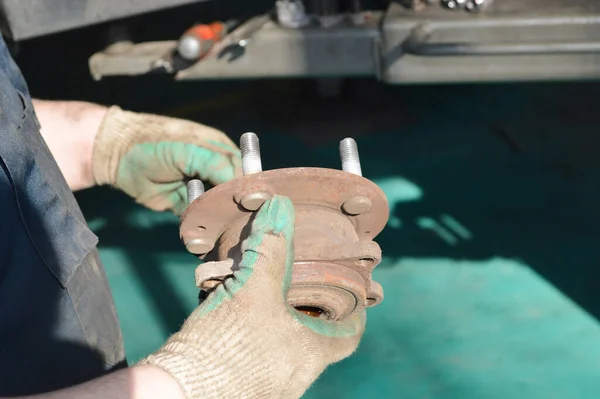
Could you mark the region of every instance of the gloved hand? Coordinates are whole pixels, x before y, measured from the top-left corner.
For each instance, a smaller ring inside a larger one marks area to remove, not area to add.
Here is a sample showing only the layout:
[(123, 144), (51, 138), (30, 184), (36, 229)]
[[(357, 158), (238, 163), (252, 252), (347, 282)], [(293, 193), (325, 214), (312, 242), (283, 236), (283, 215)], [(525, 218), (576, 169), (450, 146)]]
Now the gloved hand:
[(186, 179), (197, 178), (215, 185), (225, 182), (241, 174), (241, 162), (239, 149), (224, 133), (213, 128), (189, 121), (161, 116), (124, 111), (114, 105), (108, 110), (95, 139), (92, 162), (92, 173), (96, 184), (107, 184), (117, 187), (132, 197), (138, 202), (152, 209), (160, 211), (170, 209), (180, 215), (186, 207)]
[(351, 355), (355, 350), (363, 333), (366, 318), (364, 310), (339, 323), (315, 318), (300, 313), (288, 305), (285, 299), (290, 286), (294, 256), (293, 240), (295, 215), (291, 201), (285, 197), (275, 196), (261, 207), (252, 224), (249, 238), (243, 243), (241, 260), (234, 263), (235, 274), (217, 287), (186, 321), (180, 331), (172, 336), (162, 348), (141, 362), (159, 367), (172, 375), (180, 384), (189, 399), (236, 398), (299, 398), (328, 365)]

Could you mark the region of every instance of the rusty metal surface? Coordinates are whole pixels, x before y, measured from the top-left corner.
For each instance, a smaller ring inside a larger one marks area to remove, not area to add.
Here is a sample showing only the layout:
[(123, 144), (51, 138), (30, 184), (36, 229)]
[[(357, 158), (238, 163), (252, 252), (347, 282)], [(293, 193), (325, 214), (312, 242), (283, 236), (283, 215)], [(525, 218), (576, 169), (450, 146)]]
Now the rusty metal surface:
[[(371, 280), (371, 272), (381, 260), (381, 249), (373, 240), (382, 230), (387, 222), (389, 211), (387, 200), (382, 190), (368, 179), (338, 170), (318, 168), (291, 168), (267, 171), (245, 176), (213, 188), (191, 203), (182, 216), (180, 228), (181, 238), (190, 251), (194, 252), (193, 242), (202, 242), (207, 253), (196, 253), (199, 257), (208, 260), (236, 259), (241, 254), (240, 243), (246, 238), (252, 213), (241, 205), (241, 199), (252, 193), (281, 194), (291, 199), (296, 209), (295, 243), (295, 259), (292, 286), (287, 300), (293, 307), (313, 307), (324, 311), (321, 317), (340, 319), (363, 307), (373, 306), (381, 302), (383, 295), (380, 285)], [(348, 215), (344, 210), (344, 204), (357, 198), (368, 198), (372, 206), (359, 215)], [(224, 276), (220, 275), (211, 280), (205, 276), (207, 284), (201, 288), (208, 289)]]

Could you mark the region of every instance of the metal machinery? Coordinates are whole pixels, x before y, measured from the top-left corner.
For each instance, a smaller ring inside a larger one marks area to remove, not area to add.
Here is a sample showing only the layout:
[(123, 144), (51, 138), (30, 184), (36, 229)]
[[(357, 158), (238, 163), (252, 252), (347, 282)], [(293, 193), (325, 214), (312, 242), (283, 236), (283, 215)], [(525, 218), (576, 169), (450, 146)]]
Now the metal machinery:
[(0, 0), (0, 20), (3, 34), (16, 41), (45, 35), (70, 29), (81, 27), (125, 17), (182, 5), (196, 3), (209, 0)]
[(291, 288), (287, 299), (289, 304), (310, 315), (335, 320), (343, 319), (362, 308), (376, 305), (383, 300), (382, 287), (371, 279), (371, 271), (381, 260), (381, 250), (373, 240), (385, 226), (389, 212), (386, 196), (374, 183), (362, 177), (356, 142), (349, 138), (342, 140), (340, 147), (342, 170), (318, 168), (293, 168), (262, 171), (258, 137), (253, 133), (246, 133), (240, 138), (244, 176), (205, 191), (199, 179), (188, 183), (188, 207), (181, 218), (180, 233), (188, 251), (206, 260), (196, 271), (196, 284), (206, 293), (235, 270), (234, 258), (241, 253), (240, 244), (247, 236), (252, 216), (271, 195), (278, 194), (285, 195), (293, 201), (296, 212), (295, 237), (295, 258)]
[[(299, 0), (278, 0), (272, 14), (251, 18), (234, 29), (206, 56), (197, 62), (174, 68), (164, 68), (177, 80), (305, 77), (373, 77), (388, 84), (538, 80), (565, 80), (597, 78), (600, 74), (600, 3), (595, 0), (448, 0), (412, 0), (392, 1), (385, 10), (362, 10), (360, 0), (318, 0), (304, 3)], [(115, 75), (139, 75), (156, 71), (156, 60), (175, 49), (177, 40), (142, 43), (120, 43), (92, 56), (89, 63), (92, 75), (97, 79)]]

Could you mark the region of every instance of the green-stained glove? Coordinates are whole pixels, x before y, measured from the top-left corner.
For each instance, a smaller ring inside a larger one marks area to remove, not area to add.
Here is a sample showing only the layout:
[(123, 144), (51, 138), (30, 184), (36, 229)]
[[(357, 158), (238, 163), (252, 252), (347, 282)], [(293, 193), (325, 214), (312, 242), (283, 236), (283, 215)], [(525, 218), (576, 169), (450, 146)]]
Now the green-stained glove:
[(294, 256), (293, 240), (295, 215), (291, 200), (276, 196), (264, 204), (253, 221), (249, 237), (243, 244), (241, 260), (234, 262), (234, 275), (218, 286), (187, 320), (179, 332), (173, 335), (161, 349), (141, 362), (161, 368), (178, 380), (189, 399), (238, 398), (299, 398), (318, 377), (327, 366), (353, 354), (363, 333), (366, 319), (364, 310), (341, 322), (335, 322), (311, 317), (300, 313), (287, 304), (286, 297), (290, 286)]
[(241, 175), (241, 160), (238, 148), (223, 132), (207, 126), (184, 120), (155, 115), (129, 112), (113, 106), (107, 112), (95, 140), (92, 162), (92, 173), (97, 185), (107, 184), (117, 187), (132, 197), (138, 202), (152, 209), (160, 211), (170, 209), (180, 215), (186, 207), (186, 179), (198, 178), (216, 185)]

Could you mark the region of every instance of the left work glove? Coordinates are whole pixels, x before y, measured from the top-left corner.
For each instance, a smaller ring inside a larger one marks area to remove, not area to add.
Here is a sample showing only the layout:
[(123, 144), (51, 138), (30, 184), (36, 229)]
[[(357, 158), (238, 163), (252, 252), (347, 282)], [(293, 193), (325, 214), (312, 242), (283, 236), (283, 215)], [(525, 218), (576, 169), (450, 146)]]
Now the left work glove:
[(364, 308), (343, 320), (335, 321), (311, 317), (296, 311), (286, 301), (291, 284), (294, 260), (294, 238), (295, 212), (292, 202), (286, 197), (274, 196), (262, 205), (251, 224), (248, 238), (242, 242), (240, 256), (234, 255), (233, 274), (215, 288), (187, 319), (179, 332), (173, 335), (161, 349), (140, 362), (161, 368), (179, 382), (188, 399), (299, 399), (327, 366), (351, 355), (358, 346), (365, 329), (366, 313)]
[(169, 117), (125, 111), (114, 105), (108, 110), (95, 139), (92, 162), (92, 172), (95, 183), (99, 185), (111, 185), (120, 189), (148, 208), (159, 211), (170, 209), (180, 215), (187, 205), (186, 180), (196, 178), (215, 185), (220, 184), (241, 175), (241, 161), (239, 149), (223, 132), (210, 127), (189, 121)]

